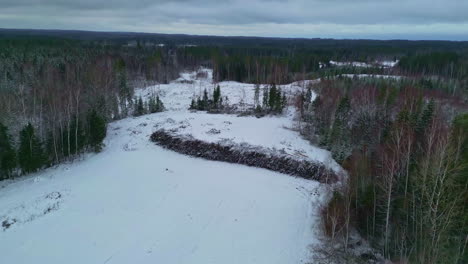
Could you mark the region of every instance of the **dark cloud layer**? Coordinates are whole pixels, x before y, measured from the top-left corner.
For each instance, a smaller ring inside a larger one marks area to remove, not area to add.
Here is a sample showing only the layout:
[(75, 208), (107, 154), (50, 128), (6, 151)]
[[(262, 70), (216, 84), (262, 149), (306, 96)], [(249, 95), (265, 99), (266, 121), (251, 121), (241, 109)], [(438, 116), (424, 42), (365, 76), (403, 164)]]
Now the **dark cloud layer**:
[(468, 0), (291, 0), (287, 1), (271, 0), (135, 0), (131, 1), (117, 0), (0, 0), (0, 27), (17, 28), (44, 28), (119, 31), (136, 31), (170, 33), (229, 35), (248, 35), (298, 37), (376, 38), (443, 39), (468, 40)]

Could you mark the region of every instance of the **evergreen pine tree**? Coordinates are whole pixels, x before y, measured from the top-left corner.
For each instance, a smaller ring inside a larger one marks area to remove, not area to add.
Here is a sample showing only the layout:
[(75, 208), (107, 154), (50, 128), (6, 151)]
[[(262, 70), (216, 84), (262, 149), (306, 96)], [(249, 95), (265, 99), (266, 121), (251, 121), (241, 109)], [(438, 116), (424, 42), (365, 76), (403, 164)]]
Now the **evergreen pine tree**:
[(145, 109), (144, 104), (142, 98), (143, 97), (139, 97), (139, 98), (136, 103), (135, 105), (135, 109), (134, 114), (136, 116), (140, 116), (144, 114), (145, 113)]
[(349, 141), (350, 137), (349, 134), (348, 121), (350, 114), (351, 107), (350, 102), (348, 96), (344, 96), (341, 100), (335, 113), (335, 118), (329, 139), (329, 144), (333, 155), (336, 160), (340, 162), (344, 160), (348, 154), (349, 149)]
[(259, 84), (255, 84), (254, 95), (254, 104), (256, 108), (259, 106), (260, 102), (259, 103), (260, 90), (260, 86)]
[(12, 146), (11, 138), (8, 132), (7, 127), (0, 123), (0, 180), (5, 179), (11, 177), (13, 171), (16, 166), (16, 154)]
[(193, 97), (191, 101), (190, 108), (189, 109), (193, 110), (197, 108), (197, 106), (196, 102), (194, 98)]
[(269, 93), (268, 105), (270, 109), (271, 110), (275, 110), (275, 106), (277, 105), (277, 97), (278, 97), (277, 93), (277, 89), (275, 84), (271, 85)]
[(268, 87), (265, 86), (263, 90), (263, 96), (262, 100), (263, 108), (266, 109), (267, 109), (269, 105), (268, 106), (269, 95), (269, 91)]
[(213, 104), (214, 108), (218, 108), (219, 106), (219, 101), (221, 97), (221, 92), (220, 87), (218, 84), (217, 86), (214, 90), (213, 95)]
[(45, 163), (45, 159), (40, 141), (36, 136), (34, 130), (33, 126), (29, 123), (20, 133), (20, 145), (18, 153), (18, 159), (20, 167), (24, 173), (34, 172), (41, 168)]
[(153, 96), (149, 99), (148, 105), (148, 109), (149, 113), (153, 113), (157, 112), (157, 108), (156, 101)]
[(287, 98), (285, 93), (283, 93), (281, 100), (281, 109), (279, 110), (283, 111), (283, 110), (287, 105)]
[(160, 99), (158, 95), (156, 98), (156, 112), (161, 112), (165, 110), (164, 104), (163, 103)]
[(205, 88), (204, 90), (202, 102), (202, 106), (203, 106), (201, 110), (208, 110), (208, 100), (209, 100), (207, 91)]
[(432, 98), (431, 100), (426, 106), (422, 113), (420, 118), (419, 119), (416, 123), (416, 132), (419, 136), (423, 136), (425, 131), (428, 127), (432, 121), (435, 106), (435, 102)]
[(106, 129), (106, 122), (103, 117), (102, 117), (94, 110), (93, 109), (89, 115), (88, 114), (89, 134), (89, 143), (92, 148), (94, 148), (94, 151), (99, 152), (102, 148), (102, 142), (104, 139), (106, 135), (107, 130)]
[(277, 113), (281, 113), (283, 108), (283, 104), (282, 97), (281, 89), (277, 89), (275, 98), (274, 99), (274, 111)]
[(199, 96), (197, 99), (197, 110), (204, 110), (204, 106), (203, 102), (200, 98)]

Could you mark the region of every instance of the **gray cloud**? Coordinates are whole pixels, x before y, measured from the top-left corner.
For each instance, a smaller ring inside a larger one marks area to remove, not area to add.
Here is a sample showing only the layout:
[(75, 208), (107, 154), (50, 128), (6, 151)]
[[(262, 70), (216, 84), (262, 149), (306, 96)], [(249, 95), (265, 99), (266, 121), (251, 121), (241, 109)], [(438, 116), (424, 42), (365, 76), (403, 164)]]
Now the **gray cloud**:
[(286, 1), (272, 0), (229, 0), (225, 1), (205, 0), (112, 0), (0, 0), (0, 27), (21, 28), (47, 28), (97, 30), (124, 30), (171, 33), (237, 35), (285, 36), (289, 37), (341, 37), (392, 38), (392, 36), (402, 36), (406, 38), (413, 38), (452, 39), (468, 39), (468, 1), (464, 0), (293, 0)]

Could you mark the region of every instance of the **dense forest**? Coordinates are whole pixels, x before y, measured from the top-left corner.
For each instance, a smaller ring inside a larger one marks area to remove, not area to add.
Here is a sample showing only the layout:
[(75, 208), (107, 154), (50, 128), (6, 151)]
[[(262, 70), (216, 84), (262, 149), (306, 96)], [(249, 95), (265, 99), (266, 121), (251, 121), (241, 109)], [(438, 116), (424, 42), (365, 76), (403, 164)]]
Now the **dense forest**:
[(312, 104), (305, 93), (301, 99), (304, 124), (301, 131), (309, 140), (330, 150), (335, 158), (348, 173), (347, 183), (336, 190), (330, 204), (322, 213), (328, 235), (332, 238), (344, 241), (345, 251), (354, 227), (377, 249), (388, 259), (407, 260), (411, 263), (464, 263), (468, 260), (466, 250), (467, 243), (468, 197), (468, 105), (462, 92), (458, 92), (432, 81), (422, 80), (382, 80), (340, 78), (321, 82), (312, 88), (320, 95)]
[[(67, 31), (0, 30), (0, 180), (20, 176), (76, 157), (88, 151), (100, 151), (106, 134), (106, 124), (110, 121), (164, 110), (164, 104), (158, 96), (145, 103), (134, 95), (134, 89), (150, 84), (167, 83), (177, 78), (182, 70), (195, 69), (201, 66), (212, 68), (214, 82), (229, 80), (258, 84), (268, 84), (261, 99), (255, 90), (258, 111), (280, 113), (287, 104), (286, 98), (276, 86), (298, 80), (321, 78), (321, 82), (312, 85), (294, 101), (301, 114), (301, 132), (305, 138), (331, 151), (335, 159), (348, 173), (347, 184), (337, 189), (328, 207), (322, 211), (327, 233), (333, 241), (341, 241), (345, 250), (353, 227), (387, 258), (418, 263), (468, 263), (468, 113), (468, 42), (404, 41), (247, 38), (125, 33), (106, 33)], [(191, 109), (217, 111), (223, 107), (221, 90), (218, 85), (211, 99), (206, 92), (192, 101)], [(341, 77), (350, 73), (398, 75), (398, 78), (377, 79)], [(371, 67), (339, 66), (330, 65), (330, 60), (369, 63)], [(378, 66), (375, 61), (399, 61), (395, 67)], [(312, 90), (319, 95), (311, 102)]]

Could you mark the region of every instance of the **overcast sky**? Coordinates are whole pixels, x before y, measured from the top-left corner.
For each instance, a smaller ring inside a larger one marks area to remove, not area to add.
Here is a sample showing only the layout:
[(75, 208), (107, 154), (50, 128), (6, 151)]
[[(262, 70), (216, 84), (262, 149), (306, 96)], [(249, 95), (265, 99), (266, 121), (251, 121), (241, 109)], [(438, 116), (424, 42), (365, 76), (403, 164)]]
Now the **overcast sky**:
[(179, 33), (203, 35), (254, 36), (324, 38), (423, 39), (468, 40), (468, 0), (0, 0), (0, 28), (70, 29), (105, 31), (121, 31), (167, 33)]

